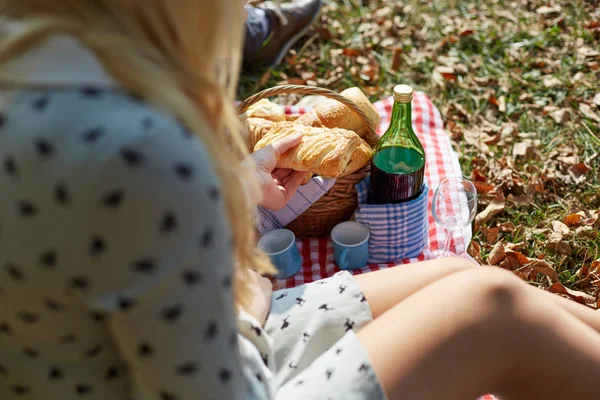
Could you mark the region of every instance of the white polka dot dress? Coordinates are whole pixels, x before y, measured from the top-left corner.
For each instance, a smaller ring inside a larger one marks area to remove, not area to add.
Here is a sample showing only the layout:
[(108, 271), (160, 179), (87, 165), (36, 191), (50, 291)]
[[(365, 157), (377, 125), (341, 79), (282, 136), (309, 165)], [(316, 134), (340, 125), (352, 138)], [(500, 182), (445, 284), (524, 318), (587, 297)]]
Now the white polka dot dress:
[(219, 184), (204, 145), (176, 122), (173, 117), (114, 87), (59, 85), (41, 88), (35, 80), (10, 87), (0, 72), (0, 400), (54, 400), (321, 399), (381, 399), (385, 397), (354, 332), (372, 319), (367, 303), (347, 272), (324, 281), (274, 293), (272, 311), (264, 328), (245, 312), (236, 317), (234, 306), (232, 241)]

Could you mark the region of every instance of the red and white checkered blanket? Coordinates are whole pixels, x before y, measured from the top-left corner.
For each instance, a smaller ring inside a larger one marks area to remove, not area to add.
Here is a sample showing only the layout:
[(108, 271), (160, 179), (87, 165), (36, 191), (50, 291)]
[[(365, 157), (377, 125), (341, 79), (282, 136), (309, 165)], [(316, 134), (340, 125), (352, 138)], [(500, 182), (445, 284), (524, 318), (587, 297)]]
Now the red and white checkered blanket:
[[(396, 263), (378, 264), (369, 265), (360, 270), (351, 271), (355, 275), (379, 270), (397, 265), (421, 261), (431, 258), (432, 252), (444, 247), (445, 231), (437, 226), (431, 214), (431, 204), (436, 188), (444, 178), (462, 176), (457, 154), (453, 150), (448, 136), (444, 130), (443, 122), (439, 111), (425, 94), (417, 91), (413, 96), (412, 111), (413, 126), (426, 151), (426, 165), (425, 176), (430, 188), (429, 195), (429, 224), (430, 228), (429, 241), (423, 254), (417, 258), (402, 260)], [(303, 266), (300, 272), (291, 278), (274, 281), (274, 290), (288, 288), (315, 281), (334, 275), (339, 269), (334, 262), (332, 241), (330, 238), (306, 239), (297, 243), (303, 260)], [(378, 134), (383, 134), (388, 128), (392, 114), (393, 98), (390, 97), (374, 104), (381, 117), (381, 123), (378, 130)], [(470, 227), (455, 233), (452, 246), (457, 249), (463, 248), (471, 240), (471, 232)], [(286, 114), (291, 115), (303, 114), (306, 110), (296, 107), (286, 107)], [(494, 400), (494, 396), (484, 396), (481, 400)]]
[[(413, 97), (412, 110), (413, 126), (426, 151), (426, 162), (425, 177), (430, 187), (429, 196), (429, 210), (431, 210), (431, 203), (435, 190), (440, 182), (446, 177), (461, 176), (461, 171), (457, 155), (453, 150), (448, 136), (444, 130), (443, 123), (440, 113), (427, 96), (421, 92), (416, 92)], [(333, 275), (340, 270), (333, 260), (333, 247), (330, 237), (319, 239), (306, 239), (298, 243), (299, 248), (303, 261), (303, 268), (299, 273), (288, 279), (275, 281), (274, 289), (288, 288), (319, 280)], [(417, 258), (401, 260), (395, 263), (379, 264), (371, 264), (360, 270), (352, 271), (355, 275), (378, 270), (396, 265), (421, 261), (431, 258), (431, 253), (443, 247), (445, 236), (444, 230), (438, 227), (430, 212), (429, 219), (429, 242), (423, 254)], [(381, 123), (378, 130), (379, 134), (383, 134), (389, 125), (392, 113), (393, 99), (390, 97), (374, 104), (381, 117)], [(455, 232), (453, 246), (464, 248), (471, 238), (470, 228), (466, 228), (461, 232)], [(286, 113), (290, 115), (303, 114), (305, 110), (295, 107), (286, 107)]]

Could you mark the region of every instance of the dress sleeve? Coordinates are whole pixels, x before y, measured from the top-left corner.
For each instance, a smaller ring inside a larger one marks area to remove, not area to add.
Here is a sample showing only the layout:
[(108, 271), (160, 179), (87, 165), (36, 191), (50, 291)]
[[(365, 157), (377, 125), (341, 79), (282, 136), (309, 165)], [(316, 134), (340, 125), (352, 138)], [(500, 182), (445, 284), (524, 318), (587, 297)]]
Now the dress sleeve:
[(234, 264), (231, 235), (218, 181), (202, 143), (179, 132), (159, 132), (135, 140), (117, 148), (91, 176), (84, 195), (89, 208), (82, 212), (82, 222), (89, 234), (89, 250), (92, 261), (92, 288), (85, 300), (88, 307), (105, 315), (113, 339), (124, 361), (128, 364), (134, 389), (143, 399), (178, 400), (205, 398), (214, 399), (240, 399), (257, 398), (242, 366), (237, 335), (233, 287)]

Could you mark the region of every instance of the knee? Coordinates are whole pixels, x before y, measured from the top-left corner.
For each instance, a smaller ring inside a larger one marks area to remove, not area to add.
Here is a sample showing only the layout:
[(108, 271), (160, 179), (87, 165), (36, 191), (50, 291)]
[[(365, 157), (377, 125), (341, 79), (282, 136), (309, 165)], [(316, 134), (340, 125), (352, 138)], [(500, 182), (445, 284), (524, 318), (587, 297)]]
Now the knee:
[(460, 274), (462, 279), (460, 301), (470, 303), (473, 307), (472, 322), (479, 325), (483, 325), (493, 329), (503, 330), (503, 327), (510, 326), (514, 327), (516, 323), (533, 323), (538, 314), (530, 306), (527, 300), (528, 294), (526, 284), (519, 278), (512, 273), (498, 268), (487, 268), (466, 271)]

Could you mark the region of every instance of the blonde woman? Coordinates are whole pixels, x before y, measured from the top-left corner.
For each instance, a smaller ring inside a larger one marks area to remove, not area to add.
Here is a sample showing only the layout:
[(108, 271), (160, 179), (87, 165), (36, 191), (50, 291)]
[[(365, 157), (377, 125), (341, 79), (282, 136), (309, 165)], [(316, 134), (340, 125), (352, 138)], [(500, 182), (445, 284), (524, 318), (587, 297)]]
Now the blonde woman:
[(353, 277), (346, 272), (322, 281), (275, 293), (259, 274), (273, 272), (265, 256), (256, 250), (250, 198), (267, 207), (282, 207), (303, 177), (300, 173), (273, 170), (278, 153), (294, 146), (300, 138), (291, 138), (257, 155), (238, 168), (246, 156), (233, 102), (240, 57), (244, 11), (240, 0), (0, 0), (3, 21), (0, 55), (0, 399), (11, 399), (141, 399), (471, 399), (490, 391), (512, 399), (596, 399), (600, 374), (600, 320), (594, 311), (529, 287), (507, 272), (488, 268), (475, 269), (458, 260), (447, 259)]

